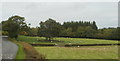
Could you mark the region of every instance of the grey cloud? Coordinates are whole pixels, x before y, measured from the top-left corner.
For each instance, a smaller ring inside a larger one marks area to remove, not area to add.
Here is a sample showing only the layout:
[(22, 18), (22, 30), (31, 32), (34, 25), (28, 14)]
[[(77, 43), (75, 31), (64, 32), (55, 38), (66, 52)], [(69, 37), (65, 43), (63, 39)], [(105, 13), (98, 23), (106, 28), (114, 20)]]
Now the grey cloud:
[(108, 2), (104, 3), (97, 3), (93, 2), (95, 3), (90, 2), (78, 3), (76, 2), (70, 3), (71, 2), (67, 3), (57, 3), (53, 2), (55, 3), (50, 2), (42, 3), (43, 2), (35, 3), (27, 3), (23, 2), (25, 3), (3, 3), (2, 11), (3, 13), (2, 17), (3, 19), (1, 20), (4, 20), (8, 18), (10, 16), (17, 14), (25, 17), (26, 18), (26, 22), (33, 24), (30, 26), (38, 26), (40, 21), (44, 21), (48, 19), (48, 18), (52, 18), (56, 20), (61, 23), (65, 21), (74, 21), (83, 20), (96, 21), (98, 26), (100, 27), (98, 28), (107, 27), (116, 27), (117, 25), (118, 20), (116, 19), (118, 18), (117, 13), (118, 13), (117, 10), (118, 6), (117, 8), (117, 3), (110, 3), (112, 2), (106, 3)]

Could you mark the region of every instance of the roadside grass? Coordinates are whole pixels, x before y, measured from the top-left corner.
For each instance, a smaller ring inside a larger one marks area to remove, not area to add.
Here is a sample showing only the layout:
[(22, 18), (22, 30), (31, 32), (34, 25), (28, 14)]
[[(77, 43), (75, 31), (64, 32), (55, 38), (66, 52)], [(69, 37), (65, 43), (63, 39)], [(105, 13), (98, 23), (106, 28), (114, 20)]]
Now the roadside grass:
[(18, 47), (19, 47), (16, 57), (16, 59), (25, 59), (25, 55), (26, 56), (22, 45), (19, 43), (18, 42)]
[(35, 47), (36, 50), (41, 53), (45, 55), (46, 57), (46, 59), (118, 59), (118, 46), (96, 46), (90, 47), (92, 46), (88, 47), (89, 46), (85, 47), (78, 47), (80, 48), (76, 47)]
[[(45, 59), (45, 55), (44, 57), (43, 55), (38, 53), (35, 49), (35, 48), (30, 45), (31, 44), (25, 43), (27, 42), (16, 41), (16, 39), (11, 39), (10, 37), (9, 40), (10, 40), (14, 43), (18, 45), (18, 51), (16, 55), (16, 58), (15, 59), (23, 59), (20, 61), (24, 61), (24, 59), (39, 59), (42, 60), (40, 59)], [(14, 60), (16, 61), (18, 60)], [(40, 60), (38, 60), (38, 61), (39, 61)]]
[(117, 41), (113, 40), (106, 40), (98, 39), (94, 39), (80, 38), (61, 38), (63, 37), (59, 38), (61, 37), (57, 38), (59, 37), (55, 38), (54, 39), (54, 40), (63, 41), (61, 42), (56, 42), (52, 41), (54, 42), (50, 42), (44, 41), (45, 42), (39, 40), (43, 40), (46, 38), (42, 37), (36, 37), (22, 36), (20, 35), (18, 38), (18, 40), (30, 43), (46, 43), (51, 44), (49, 43), (54, 43), (61, 44), (59, 43), (67, 44), (71, 43), (72, 44), (115, 44), (119, 42), (116, 40)]
[[(21, 42), (22, 46), (23, 45), (26, 56), (26, 59), (39, 59), (42, 60), (40, 59), (45, 59), (45, 56), (37, 52), (36, 49), (29, 44), (25, 42)], [(37, 60), (38, 61), (40, 60)], [(35, 61), (36, 61), (36, 60), (35, 60)]]
[(24, 49), (22, 45), (23, 44), (19, 44), (21, 43), (19, 42), (14, 39), (9, 38), (9, 40), (10, 40), (16, 44), (17, 44), (18, 48), (18, 51), (16, 55), (16, 59), (25, 59), (26, 53), (25, 55)]

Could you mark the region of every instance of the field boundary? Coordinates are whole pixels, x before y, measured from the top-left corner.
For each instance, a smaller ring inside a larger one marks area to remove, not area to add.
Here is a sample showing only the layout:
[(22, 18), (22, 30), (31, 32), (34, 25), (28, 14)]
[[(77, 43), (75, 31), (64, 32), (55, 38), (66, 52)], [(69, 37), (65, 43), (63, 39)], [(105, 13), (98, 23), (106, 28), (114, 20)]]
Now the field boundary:
[[(65, 44), (64, 47), (68, 47), (77, 46), (111, 46), (116, 45), (120, 45), (120, 44)], [(41, 44), (35, 44), (29, 43), (33, 46), (56, 46), (60, 47), (57, 45), (51, 45), (43, 44), (45, 45)]]

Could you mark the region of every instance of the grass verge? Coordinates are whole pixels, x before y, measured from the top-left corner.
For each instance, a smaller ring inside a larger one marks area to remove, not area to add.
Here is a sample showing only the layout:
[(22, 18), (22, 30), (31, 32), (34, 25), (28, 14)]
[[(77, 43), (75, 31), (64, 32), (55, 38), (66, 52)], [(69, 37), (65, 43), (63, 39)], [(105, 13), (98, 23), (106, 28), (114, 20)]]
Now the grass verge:
[(21, 43), (24, 47), (25, 52), (26, 56), (26, 59), (38, 59), (42, 60), (45, 59), (45, 56), (40, 53), (37, 52), (34, 47), (33, 47), (29, 44), (25, 42), (21, 42)]
[(16, 56), (16, 59), (25, 59), (25, 53), (23, 47), (19, 42), (18, 44), (19, 48)]
[(24, 49), (22, 45), (23, 44), (19, 44), (21, 43), (19, 42), (14, 39), (9, 38), (9, 41), (10, 39), (13, 43), (17, 44), (18, 48), (18, 51), (16, 55), (16, 59), (25, 59), (25, 55), (26, 55), (24, 51)]

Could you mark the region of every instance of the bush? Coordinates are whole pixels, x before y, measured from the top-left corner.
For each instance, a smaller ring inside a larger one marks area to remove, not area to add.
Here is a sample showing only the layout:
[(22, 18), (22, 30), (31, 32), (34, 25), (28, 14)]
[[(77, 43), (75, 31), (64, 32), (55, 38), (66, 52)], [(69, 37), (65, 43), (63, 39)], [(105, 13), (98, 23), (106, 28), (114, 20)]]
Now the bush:
[(32, 46), (56, 46), (56, 44), (54, 43), (33, 43), (35, 44), (31, 43)]
[(6, 31), (2, 31), (2, 35), (7, 35), (10, 34)]
[(24, 31), (20, 32), (20, 35), (28, 35), (28, 33)]
[[(35, 49), (36, 48), (33, 48), (30, 44), (23, 42), (20, 43), (24, 46), (24, 48), (26, 55), (26, 59), (38, 59), (42, 60), (40, 59), (45, 59), (45, 56), (41, 54), (38, 53)], [(38, 61), (39, 61), (40, 60), (38, 60)]]

